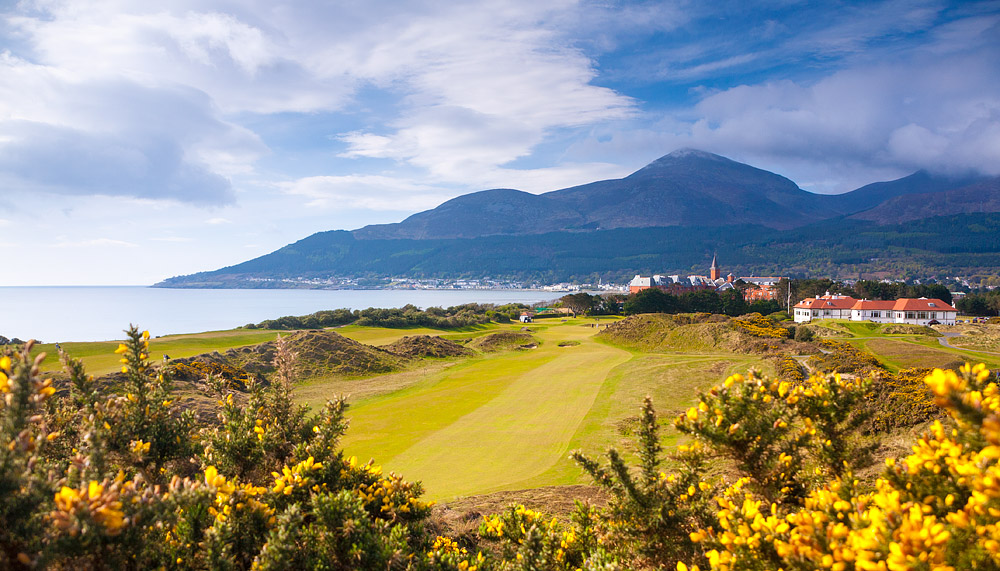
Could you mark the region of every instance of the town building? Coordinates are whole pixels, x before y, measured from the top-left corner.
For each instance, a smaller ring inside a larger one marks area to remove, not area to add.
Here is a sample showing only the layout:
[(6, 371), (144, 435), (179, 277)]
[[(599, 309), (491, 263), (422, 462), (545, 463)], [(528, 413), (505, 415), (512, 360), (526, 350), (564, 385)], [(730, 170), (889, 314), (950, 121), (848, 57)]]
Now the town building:
[(770, 300), (777, 299), (777, 283), (784, 277), (762, 277), (752, 276), (734, 277), (731, 273), (723, 277), (717, 261), (717, 255), (714, 255), (709, 271), (709, 276), (697, 275), (690, 275), (683, 279), (678, 275), (654, 275), (650, 277), (644, 277), (638, 274), (629, 282), (629, 293), (634, 294), (646, 289), (657, 288), (669, 293), (677, 295), (687, 292), (702, 290), (713, 290), (719, 292), (734, 288), (736, 282), (741, 280), (750, 286), (743, 290), (744, 299), (749, 303), (760, 300)]
[(926, 325), (933, 321), (941, 324), (952, 325), (956, 323), (957, 309), (941, 300), (924, 298), (901, 298), (894, 301), (868, 300), (859, 300), (849, 296), (826, 293), (826, 295), (805, 299), (796, 304), (793, 309), (794, 322), (801, 323), (808, 322), (814, 319), (848, 319), (854, 321), (868, 321), (880, 323), (900, 323), (920, 325)]
[(827, 294), (813, 298), (805, 298), (793, 307), (793, 318), (796, 323), (807, 322), (813, 319), (850, 319), (852, 308), (859, 300), (849, 296), (833, 294)]

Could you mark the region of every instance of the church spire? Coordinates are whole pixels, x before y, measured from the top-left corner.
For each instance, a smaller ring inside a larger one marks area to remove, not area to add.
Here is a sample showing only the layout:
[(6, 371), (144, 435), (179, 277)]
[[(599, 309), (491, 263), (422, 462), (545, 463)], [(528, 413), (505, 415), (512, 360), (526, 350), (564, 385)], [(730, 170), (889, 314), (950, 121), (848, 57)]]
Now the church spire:
[(714, 253), (712, 263), (710, 269), (710, 280), (718, 280), (721, 276), (721, 272), (718, 267), (717, 262), (717, 253)]

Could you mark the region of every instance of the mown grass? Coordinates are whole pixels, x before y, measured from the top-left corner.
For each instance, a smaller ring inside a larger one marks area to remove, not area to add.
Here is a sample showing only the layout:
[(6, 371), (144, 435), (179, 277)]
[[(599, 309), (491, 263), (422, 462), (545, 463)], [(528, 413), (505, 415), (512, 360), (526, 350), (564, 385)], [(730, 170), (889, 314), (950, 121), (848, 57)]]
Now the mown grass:
[[(644, 354), (597, 342), (590, 320), (574, 319), (528, 326), (541, 342), (537, 348), (477, 357), (428, 369), (425, 376), (406, 373), (380, 377), (379, 383), (406, 385), (397, 391), (381, 393), (360, 401), (349, 413), (352, 424), (344, 443), (347, 452), (365, 460), (371, 457), (387, 468), (424, 482), (430, 498), (441, 499), (498, 491), (590, 482), (567, 455), (576, 448), (599, 455), (609, 446), (623, 444), (622, 421), (636, 415), (643, 397), (651, 393), (665, 420), (694, 401), (697, 388), (706, 388), (732, 372), (765, 367), (757, 356), (721, 352)], [(568, 341), (580, 344), (560, 347)]]

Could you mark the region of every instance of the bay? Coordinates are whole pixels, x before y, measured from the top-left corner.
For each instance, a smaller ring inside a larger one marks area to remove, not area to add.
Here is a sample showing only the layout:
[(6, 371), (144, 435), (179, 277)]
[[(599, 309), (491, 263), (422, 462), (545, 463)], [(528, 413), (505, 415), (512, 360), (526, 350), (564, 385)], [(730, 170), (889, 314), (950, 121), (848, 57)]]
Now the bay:
[(0, 287), (0, 334), (9, 338), (36, 339), (45, 342), (96, 341), (122, 339), (124, 329), (134, 324), (156, 336), (227, 329), (288, 315), (306, 315), (320, 310), (344, 308), (361, 309), (372, 307), (392, 308), (412, 304), (421, 308), (436, 306), (447, 307), (471, 302), (501, 304), (518, 302), (527, 304), (556, 299), (563, 294), (536, 290), (311, 290), (289, 289), (256, 290), (246, 289), (174, 289), (133, 286), (102, 286), (54, 287)]

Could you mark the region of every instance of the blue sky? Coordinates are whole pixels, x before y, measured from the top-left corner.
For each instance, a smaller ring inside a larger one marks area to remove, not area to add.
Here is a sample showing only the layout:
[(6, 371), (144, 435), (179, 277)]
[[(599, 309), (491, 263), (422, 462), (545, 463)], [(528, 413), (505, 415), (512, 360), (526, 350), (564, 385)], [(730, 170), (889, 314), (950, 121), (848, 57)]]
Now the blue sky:
[(268, 252), (318, 231), (397, 221), (460, 194), (499, 186), (541, 192), (626, 174), (682, 146), (708, 150), (787, 176), (807, 190), (833, 194), (921, 169), (1000, 175), (1000, 2), (734, 2), (496, 1), (436, 2), (208, 0), (166, 2), (37, 0), (0, 4), (0, 244), (9, 255), (0, 285), (149, 284), (169, 276), (224, 267)]

